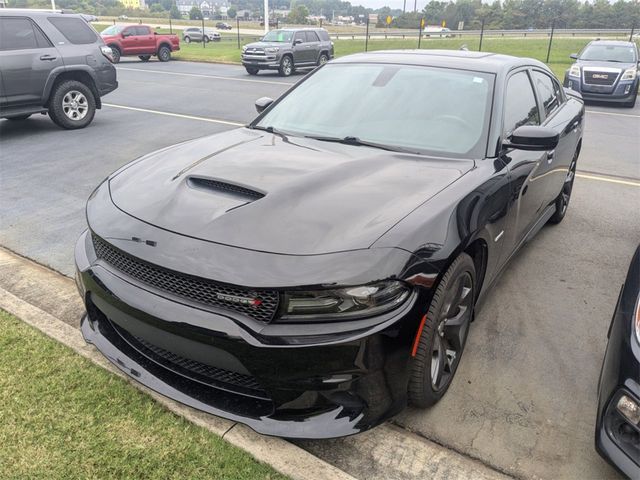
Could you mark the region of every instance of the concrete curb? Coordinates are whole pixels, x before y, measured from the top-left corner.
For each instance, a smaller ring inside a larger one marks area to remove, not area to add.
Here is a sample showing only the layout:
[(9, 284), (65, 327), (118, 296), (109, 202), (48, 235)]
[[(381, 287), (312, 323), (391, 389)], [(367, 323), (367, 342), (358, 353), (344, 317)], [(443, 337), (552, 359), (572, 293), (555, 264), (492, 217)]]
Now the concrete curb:
[(278, 438), (262, 436), (245, 426), (192, 409), (160, 395), (139, 384), (118, 370), (92, 346), (86, 344), (78, 328), (80, 316), (85, 312), (73, 280), (48, 268), (0, 247), (0, 307), (104, 368), (120, 376), (147, 393), (171, 411), (221, 436), (226, 440), (282, 473), (297, 479), (311, 480), (360, 478), (370, 480), (408, 479), (463, 480), (471, 478), (479, 480), (506, 480), (510, 477), (479, 461), (440, 445), (391, 423), (386, 423), (369, 431), (351, 437), (319, 441), (295, 441), (295, 444)]
[(307, 452), (301, 448), (279, 438), (262, 436), (247, 428), (234, 422), (199, 412), (160, 395), (139, 384), (133, 382), (115, 367), (93, 347), (85, 343), (79, 330), (56, 318), (0, 287), (0, 307), (48, 336), (70, 348), (77, 353), (103, 368), (125, 379), (149, 395), (172, 412), (222, 437), (230, 443), (244, 450), (258, 460), (269, 465), (279, 472), (292, 478), (303, 480), (353, 480), (352, 476)]

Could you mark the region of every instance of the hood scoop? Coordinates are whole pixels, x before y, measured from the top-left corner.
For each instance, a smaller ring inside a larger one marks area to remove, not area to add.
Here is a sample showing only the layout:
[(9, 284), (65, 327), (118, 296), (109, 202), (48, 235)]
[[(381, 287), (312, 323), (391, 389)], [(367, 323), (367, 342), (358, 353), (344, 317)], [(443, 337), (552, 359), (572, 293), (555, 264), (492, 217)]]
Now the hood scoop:
[(190, 176), (187, 181), (187, 184), (192, 188), (207, 191), (232, 197), (247, 202), (252, 202), (260, 199), (266, 196), (264, 192), (249, 188), (245, 186), (217, 179)]

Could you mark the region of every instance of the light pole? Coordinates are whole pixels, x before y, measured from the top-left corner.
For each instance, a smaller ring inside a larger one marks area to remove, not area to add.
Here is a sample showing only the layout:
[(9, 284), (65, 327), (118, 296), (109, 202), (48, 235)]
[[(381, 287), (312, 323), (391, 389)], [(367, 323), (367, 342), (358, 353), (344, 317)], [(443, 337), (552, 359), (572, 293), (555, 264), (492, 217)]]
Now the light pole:
[(265, 35), (268, 33), (269, 29), (269, 23), (268, 0), (264, 0), (264, 29)]
[(55, 0), (51, 0), (51, 8), (54, 12), (56, 8), (55, 5)]

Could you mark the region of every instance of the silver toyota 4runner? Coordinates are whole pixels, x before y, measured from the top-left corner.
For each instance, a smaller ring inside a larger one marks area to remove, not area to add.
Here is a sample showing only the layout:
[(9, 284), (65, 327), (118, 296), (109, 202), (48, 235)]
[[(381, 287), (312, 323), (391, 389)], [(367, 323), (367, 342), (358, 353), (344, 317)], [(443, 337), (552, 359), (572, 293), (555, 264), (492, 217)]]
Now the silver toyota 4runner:
[(279, 29), (268, 32), (261, 41), (245, 45), (242, 50), (242, 62), (249, 74), (254, 76), (262, 69), (278, 70), (281, 76), (290, 76), (296, 69), (309, 68), (322, 65), (334, 57), (334, 47), (327, 31), (321, 28), (304, 28), (302, 29)]

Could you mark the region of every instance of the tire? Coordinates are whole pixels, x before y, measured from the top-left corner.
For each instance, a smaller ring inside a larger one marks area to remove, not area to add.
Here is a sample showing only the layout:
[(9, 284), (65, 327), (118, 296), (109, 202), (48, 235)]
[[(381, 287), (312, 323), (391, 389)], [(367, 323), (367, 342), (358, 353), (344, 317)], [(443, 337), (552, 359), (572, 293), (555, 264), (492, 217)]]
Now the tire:
[(287, 77), (293, 74), (295, 70), (293, 60), (290, 55), (285, 55), (282, 59), (280, 64), (279, 71), (280, 76)]
[(139, 55), (139, 59), (144, 62), (148, 62), (150, 60), (151, 56), (152, 55)]
[(189, 36), (184, 37), (184, 42), (188, 44), (191, 43), (191, 40)]
[(549, 219), (549, 223), (553, 224), (557, 224), (561, 222), (565, 216), (570, 200), (574, 181), (577, 162), (579, 151), (576, 149), (561, 191), (555, 201), (556, 210), (552, 217)]
[(475, 299), (476, 273), (474, 263), (471, 257), (465, 253), (461, 253), (454, 261), (443, 276), (430, 303), (418, 341), (416, 353), (412, 359), (408, 389), (408, 399), (413, 405), (424, 408), (434, 405), (444, 396), (454, 377), (463, 352), (473, 314)]
[(157, 55), (158, 59), (162, 62), (168, 62), (171, 58), (171, 52), (170, 48), (165, 45), (164, 45), (159, 48)]
[(638, 94), (637, 90), (634, 96), (633, 96), (631, 100), (623, 104), (624, 107), (627, 108), (634, 108), (634, 106), (635, 106)]
[(325, 64), (329, 61), (328, 55), (325, 53), (321, 53), (317, 63), (318, 66), (321, 66)]
[(245, 67), (246, 70), (249, 75), (257, 75), (259, 71), (259, 69), (255, 67)]
[(204, 43), (209, 43), (210, 40), (208, 36), (204, 36), (203, 39)]
[(7, 118), (7, 120), (14, 121), (23, 121), (31, 117), (31, 114), (25, 114), (27, 115), (23, 115), (11, 117)]
[(113, 50), (112, 51), (113, 63), (116, 64), (120, 62), (121, 57), (121, 53), (118, 47), (112, 46), (109, 47)]
[(49, 102), (49, 116), (57, 125), (65, 129), (76, 129), (83, 128), (90, 124), (95, 114), (96, 108), (96, 104), (94, 95), (91, 89), (85, 84), (81, 82), (73, 80), (67, 80), (57, 85), (52, 93)]

